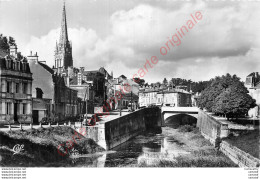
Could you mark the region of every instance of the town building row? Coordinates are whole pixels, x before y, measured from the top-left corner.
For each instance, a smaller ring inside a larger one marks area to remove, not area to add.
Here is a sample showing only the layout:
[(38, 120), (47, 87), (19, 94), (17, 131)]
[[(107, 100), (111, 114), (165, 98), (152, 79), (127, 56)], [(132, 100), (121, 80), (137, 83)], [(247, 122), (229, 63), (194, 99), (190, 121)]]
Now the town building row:
[(162, 106), (181, 107), (188, 107), (192, 106), (192, 93), (191, 93), (187, 91), (187, 87), (183, 86), (177, 86), (173, 88), (165, 86), (159, 88), (155, 87), (146, 88), (140, 89), (139, 94), (139, 103), (140, 107), (147, 107), (151, 105)]
[(249, 92), (249, 93), (252, 97), (252, 98), (256, 100), (256, 102), (257, 106), (249, 111), (249, 117), (256, 118), (260, 118), (260, 76), (258, 72), (254, 72), (250, 74), (246, 77), (245, 85), (247, 88)]

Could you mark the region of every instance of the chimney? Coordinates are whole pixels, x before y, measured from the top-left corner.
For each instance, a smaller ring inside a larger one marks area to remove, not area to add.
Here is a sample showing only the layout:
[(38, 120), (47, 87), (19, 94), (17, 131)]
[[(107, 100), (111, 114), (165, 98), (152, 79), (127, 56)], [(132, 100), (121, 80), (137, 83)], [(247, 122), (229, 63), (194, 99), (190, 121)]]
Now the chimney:
[(17, 57), (17, 46), (15, 45), (11, 45), (10, 48), (10, 55), (16, 57)]
[(82, 73), (80, 72), (79, 71), (77, 81), (78, 85), (82, 85)]
[(67, 85), (69, 88), (70, 84), (70, 78), (68, 74), (67, 79)]
[(38, 62), (38, 57), (37, 52), (33, 55), (31, 50), (29, 57), (28, 55), (27, 58), (30, 63), (31, 62), (35, 62), (36, 65)]
[(84, 67), (80, 67), (80, 72), (83, 73), (84, 71)]

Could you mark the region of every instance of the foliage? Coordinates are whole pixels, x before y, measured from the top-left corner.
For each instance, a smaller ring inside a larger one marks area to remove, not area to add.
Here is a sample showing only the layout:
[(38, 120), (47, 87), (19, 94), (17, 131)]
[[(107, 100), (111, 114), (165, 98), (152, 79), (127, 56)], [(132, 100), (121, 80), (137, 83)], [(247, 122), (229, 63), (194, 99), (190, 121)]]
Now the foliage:
[(6, 118), (7, 123), (10, 125), (12, 123), (13, 119), (11, 116), (12, 115), (7, 115)]
[(188, 91), (192, 90), (193, 92), (197, 93), (197, 92), (199, 93), (205, 89), (209, 84), (211, 82), (207, 81), (203, 81), (195, 82), (191, 80), (181, 79), (183, 78), (173, 78), (169, 81), (169, 85), (172, 86), (184, 85), (188, 87)]
[(168, 82), (166, 78), (164, 78), (162, 84), (164, 84), (166, 87), (168, 84)]
[(225, 75), (227, 76), (218, 77), (214, 77), (216, 78), (211, 80), (211, 84), (203, 91), (202, 91), (201, 95), (198, 99), (198, 106), (202, 108), (204, 108), (211, 112), (213, 112), (218, 115), (224, 115), (228, 117), (234, 117), (243, 116), (247, 113), (249, 109), (255, 107), (255, 101), (248, 93), (248, 91), (244, 85), (236, 75), (231, 76), (230, 74)]
[(134, 78), (134, 83), (135, 81), (138, 85), (139, 83), (139, 86), (141, 86), (145, 85), (145, 80), (143, 79), (138, 78)]
[(0, 49), (5, 50), (9, 50), (9, 46), (7, 37), (2, 35), (1, 33), (0, 35)]
[(14, 38), (12, 37), (7, 38), (6, 36), (3, 36), (3, 34), (0, 34), (0, 49), (5, 50), (9, 50), (9, 48), (11, 45), (15, 45), (16, 44)]
[(27, 117), (28, 116), (20, 116), (18, 120), (19, 123), (21, 124), (25, 124)]
[[(188, 91), (192, 90), (193, 92), (197, 93), (197, 92), (199, 93), (205, 89), (210, 83), (209, 81), (205, 81), (193, 82), (194, 81), (178, 78), (173, 78), (170, 80), (168, 82), (166, 78), (164, 78), (162, 84), (166, 86), (170, 86), (173, 87), (180, 85), (184, 85), (188, 87)], [(151, 83), (151, 86), (154, 87), (160, 87), (161, 85), (161, 83), (159, 82), (155, 83)], [(146, 83), (145, 82), (144, 86), (148, 86), (150, 84)]]
[(250, 131), (246, 131), (246, 132), (241, 134), (238, 136), (229, 136), (228, 138), (224, 139), (226, 141), (232, 145), (233, 145), (246, 152), (247, 153), (248, 153), (259, 159), (260, 159), (259, 144), (260, 142), (259, 129), (255, 129), (257, 130)]
[(180, 126), (178, 129), (179, 132), (190, 132), (194, 130), (194, 127), (190, 125), (182, 125), (184, 126)]

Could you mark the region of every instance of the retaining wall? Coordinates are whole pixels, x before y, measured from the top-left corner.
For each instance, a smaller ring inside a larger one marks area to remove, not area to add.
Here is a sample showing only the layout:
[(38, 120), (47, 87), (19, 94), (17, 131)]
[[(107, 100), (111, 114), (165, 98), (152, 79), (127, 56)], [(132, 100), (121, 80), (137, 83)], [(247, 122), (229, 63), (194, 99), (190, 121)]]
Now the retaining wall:
[(154, 128), (160, 129), (162, 121), (161, 120), (161, 110), (158, 108), (144, 108), (131, 113), (109, 121), (103, 121), (99, 122), (97, 126), (86, 126), (86, 133), (85, 137), (93, 139), (96, 142), (105, 149), (108, 150), (113, 148), (125, 142), (131, 138), (146, 130)]
[(199, 110), (198, 115), (197, 126), (204, 137), (210, 141), (214, 146), (218, 147), (221, 140), (223, 138), (228, 136), (230, 131), (229, 132), (228, 126), (227, 124), (223, 124), (218, 121), (211, 116), (206, 113), (205, 111)]
[(219, 147), (219, 150), (223, 152), (226, 155), (235, 163), (241, 167), (259, 167), (260, 161), (260, 160), (247, 153), (232, 145), (227, 142), (222, 140), (222, 138), (228, 137), (229, 134), (234, 131), (228, 129), (228, 124), (223, 124), (218, 121), (213, 117), (205, 112), (206, 111), (199, 110), (197, 124), (197, 126), (201, 132), (202, 135), (212, 143), (215, 147)]
[(226, 155), (235, 163), (241, 167), (259, 167), (260, 161), (260, 160), (247, 153), (232, 145), (225, 141), (222, 141), (220, 144), (220, 151), (221, 151)]

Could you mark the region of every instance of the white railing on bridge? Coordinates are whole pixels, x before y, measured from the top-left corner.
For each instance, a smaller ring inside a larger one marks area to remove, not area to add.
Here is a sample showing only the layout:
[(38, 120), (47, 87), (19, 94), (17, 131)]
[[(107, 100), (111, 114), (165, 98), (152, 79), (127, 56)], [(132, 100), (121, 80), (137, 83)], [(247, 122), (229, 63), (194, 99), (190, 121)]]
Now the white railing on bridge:
[(197, 107), (168, 107), (166, 106), (161, 108), (161, 112), (167, 111), (171, 111), (176, 112), (174, 111), (179, 112), (198, 112), (199, 110), (199, 108)]

